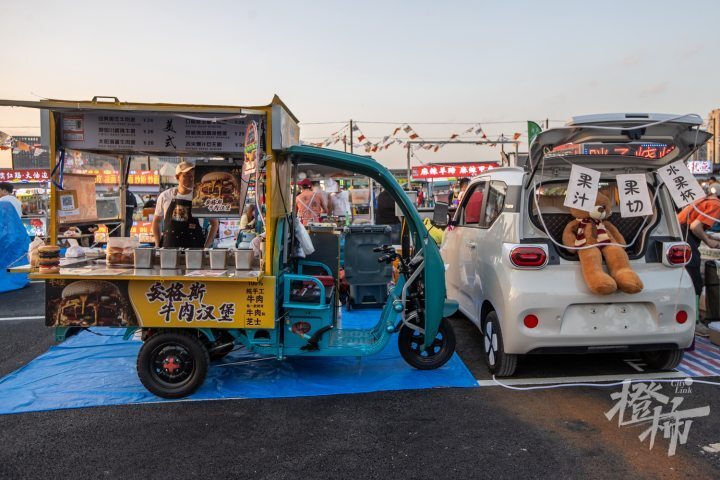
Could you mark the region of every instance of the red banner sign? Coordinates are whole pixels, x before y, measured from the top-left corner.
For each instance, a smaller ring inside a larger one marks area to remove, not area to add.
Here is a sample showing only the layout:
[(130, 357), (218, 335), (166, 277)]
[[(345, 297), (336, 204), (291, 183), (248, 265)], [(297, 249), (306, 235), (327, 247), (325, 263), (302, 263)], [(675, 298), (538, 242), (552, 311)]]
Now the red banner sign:
[(412, 167), (412, 179), (432, 179), (458, 177), (472, 177), (480, 174), (492, 169), (501, 166), (495, 162), (484, 162), (486, 163), (456, 164), (432, 165), (426, 166)]
[(20, 183), (25, 182), (48, 182), (50, 178), (50, 173), (48, 169), (22, 169), (20, 170), (0, 170), (0, 182)]

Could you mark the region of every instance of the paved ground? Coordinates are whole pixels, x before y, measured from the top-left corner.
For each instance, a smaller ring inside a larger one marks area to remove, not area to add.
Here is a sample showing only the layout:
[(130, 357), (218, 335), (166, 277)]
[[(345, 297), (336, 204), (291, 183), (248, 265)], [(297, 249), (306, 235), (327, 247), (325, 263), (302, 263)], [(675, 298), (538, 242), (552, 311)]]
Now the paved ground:
[[(615, 403), (609, 396), (621, 387), (601, 388), (578, 387), (515, 392), (498, 386), (473, 389), (442, 389), (288, 399), (193, 402), (98, 408), (0, 416), (0, 478), (128, 478), (245, 477), (261, 479), (290, 478), (572, 478), (716, 478), (720, 467), (720, 452), (711, 453), (711, 444), (720, 443), (720, 413), (719, 387), (695, 383), (691, 393), (676, 394), (674, 386), (663, 384), (661, 392), (672, 398), (684, 398), (677, 410), (710, 406), (710, 415), (693, 422), (685, 445), (678, 445), (676, 455), (668, 456), (668, 443), (659, 432), (653, 450), (637, 436), (649, 426), (620, 427), (603, 416)], [(45, 350), (52, 342), (52, 334), (38, 320), (0, 321), (0, 375), (8, 372)], [(533, 378), (570, 374), (634, 372), (619, 356), (567, 357), (526, 357), (517, 374)], [(480, 342), (471, 324), (460, 317), (452, 320), (459, 338), (458, 352), (478, 379), (490, 378), (479, 354)], [(41, 285), (34, 285), (14, 295), (0, 294), (0, 303), (8, 311), (0, 317), (39, 315), (44, 307)]]

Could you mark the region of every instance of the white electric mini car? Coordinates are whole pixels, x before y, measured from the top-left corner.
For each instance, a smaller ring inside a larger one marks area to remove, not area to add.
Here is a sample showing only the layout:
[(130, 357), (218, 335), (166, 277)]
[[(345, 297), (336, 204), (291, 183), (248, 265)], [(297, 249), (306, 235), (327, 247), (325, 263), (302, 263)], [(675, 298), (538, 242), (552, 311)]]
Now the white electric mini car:
[[(701, 117), (648, 114), (612, 114), (575, 117), (564, 127), (541, 132), (533, 141), (526, 167), (498, 168), (473, 179), (446, 230), (441, 251), (445, 263), (448, 297), (459, 301), (461, 311), (482, 330), (487, 366), (497, 376), (512, 376), (521, 354), (640, 351), (649, 365), (658, 369), (672, 369), (681, 361), (683, 350), (692, 343), (697, 304), (692, 282), (684, 267), (691, 251), (684, 241), (671, 197), (655, 170), (688, 156), (711, 137), (701, 129)], [(563, 205), (572, 163), (602, 172), (599, 190), (613, 200), (613, 211), (607, 218), (624, 236), (631, 265), (642, 281), (645, 289), (635, 295), (618, 292), (607, 295), (593, 295), (585, 284), (576, 252), (562, 248), (562, 232), (572, 217)], [(643, 173), (654, 201), (652, 217), (620, 217), (616, 174)]]

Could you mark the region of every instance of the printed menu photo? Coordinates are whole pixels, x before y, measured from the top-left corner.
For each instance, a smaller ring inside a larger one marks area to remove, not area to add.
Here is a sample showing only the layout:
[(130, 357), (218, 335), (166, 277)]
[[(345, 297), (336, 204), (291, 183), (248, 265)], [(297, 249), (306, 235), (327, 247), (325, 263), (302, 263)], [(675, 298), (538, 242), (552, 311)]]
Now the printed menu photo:
[(240, 201), (242, 168), (237, 166), (196, 166), (195, 171), (195, 184), (193, 192), (192, 209), (192, 215), (196, 217), (239, 218), (241, 214)]

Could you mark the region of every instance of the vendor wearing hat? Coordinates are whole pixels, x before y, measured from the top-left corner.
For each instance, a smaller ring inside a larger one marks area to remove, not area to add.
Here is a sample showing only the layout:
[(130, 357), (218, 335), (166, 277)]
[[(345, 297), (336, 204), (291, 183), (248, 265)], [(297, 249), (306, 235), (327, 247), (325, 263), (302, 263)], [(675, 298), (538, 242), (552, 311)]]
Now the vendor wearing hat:
[(313, 191), (313, 186), (311, 181), (307, 178), (300, 181), (298, 185), (302, 190), (300, 194), (296, 197), (296, 205), (298, 217), (305, 226), (311, 222), (319, 222), (322, 214), (327, 212), (328, 210), (321, 192)]
[(194, 182), (194, 165), (183, 160), (176, 166), (175, 175), (178, 181), (178, 186), (164, 191), (158, 196), (152, 226), (156, 246), (167, 248), (207, 248), (211, 246), (218, 229), (218, 219), (210, 219), (210, 229), (206, 237), (197, 218), (193, 217), (191, 211)]

